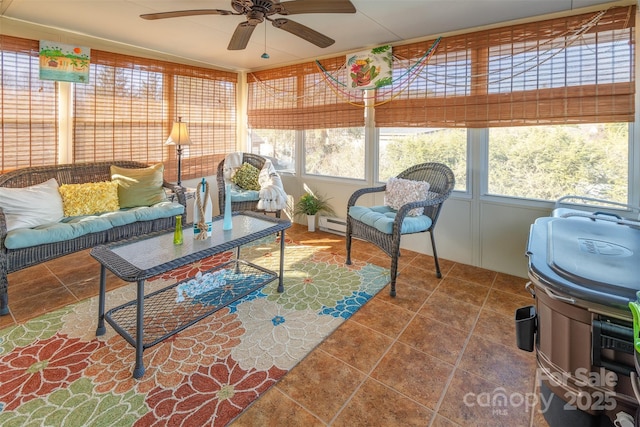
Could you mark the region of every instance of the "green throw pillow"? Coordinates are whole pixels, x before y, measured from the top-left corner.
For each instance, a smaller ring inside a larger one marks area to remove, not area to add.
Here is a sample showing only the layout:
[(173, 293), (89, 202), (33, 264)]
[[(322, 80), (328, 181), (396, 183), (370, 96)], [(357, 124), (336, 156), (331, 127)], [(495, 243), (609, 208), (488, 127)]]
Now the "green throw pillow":
[(248, 163), (244, 163), (236, 172), (232, 177), (231, 181), (240, 187), (246, 190), (253, 190), (260, 191), (260, 185), (258, 179), (260, 171), (255, 167)]
[(160, 163), (146, 168), (125, 168), (111, 165), (112, 181), (118, 182), (118, 193), (119, 203), (121, 208), (126, 208), (142, 206), (150, 206), (163, 201), (167, 199), (166, 194), (163, 188), (163, 179), (164, 165)]

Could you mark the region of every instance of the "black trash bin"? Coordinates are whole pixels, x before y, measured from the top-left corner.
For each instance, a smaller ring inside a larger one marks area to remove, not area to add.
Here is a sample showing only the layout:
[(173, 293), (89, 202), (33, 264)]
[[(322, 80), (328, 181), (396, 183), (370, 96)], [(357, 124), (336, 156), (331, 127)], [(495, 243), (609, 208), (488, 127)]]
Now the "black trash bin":
[(516, 340), (518, 348), (525, 351), (531, 352), (534, 350), (534, 346), (536, 329), (536, 311), (535, 306), (531, 305), (532, 306), (527, 306), (516, 309), (515, 316), (516, 336)]

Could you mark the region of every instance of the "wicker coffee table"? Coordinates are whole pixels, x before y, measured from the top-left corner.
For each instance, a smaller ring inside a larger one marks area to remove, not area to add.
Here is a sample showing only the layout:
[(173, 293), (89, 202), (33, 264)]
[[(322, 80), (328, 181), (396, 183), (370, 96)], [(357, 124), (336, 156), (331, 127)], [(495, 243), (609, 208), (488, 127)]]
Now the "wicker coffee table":
[[(233, 229), (228, 231), (222, 231), (223, 216), (214, 218), (212, 236), (204, 240), (194, 240), (191, 226), (184, 229), (184, 244), (173, 245), (173, 232), (163, 232), (142, 238), (106, 245), (100, 245), (91, 250), (91, 255), (101, 263), (97, 337), (106, 333), (105, 320), (127, 341), (137, 350), (133, 378), (141, 378), (145, 372), (142, 356), (145, 349), (156, 344), (252, 292), (277, 279), (279, 292), (283, 292), (283, 277), (285, 229), (291, 226), (291, 221), (252, 212), (235, 212), (233, 216)], [(203, 273), (200, 277), (187, 279), (144, 296), (145, 280), (213, 255), (236, 249), (234, 258)], [(280, 256), (279, 273), (240, 259), (240, 247), (251, 242), (280, 232)], [(105, 312), (106, 286), (106, 268), (125, 281), (137, 283), (137, 295), (136, 299)]]

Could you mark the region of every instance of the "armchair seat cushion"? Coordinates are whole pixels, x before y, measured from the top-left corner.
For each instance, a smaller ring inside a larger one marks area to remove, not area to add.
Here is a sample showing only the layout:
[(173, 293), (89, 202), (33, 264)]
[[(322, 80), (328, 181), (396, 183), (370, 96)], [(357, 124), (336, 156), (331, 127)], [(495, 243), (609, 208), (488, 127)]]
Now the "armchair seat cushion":
[[(352, 218), (373, 227), (386, 234), (392, 234), (393, 230), (393, 225), (397, 211), (387, 206), (373, 206), (369, 207), (361, 206), (351, 206), (348, 213)], [(416, 216), (406, 216), (402, 223), (400, 234), (407, 234), (421, 232), (428, 230), (431, 226), (432, 222), (431, 218), (425, 215), (420, 215)]]
[(230, 193), (232, 202), (236, 202), (259, 201), (259, 191), (253, 190), (246, 190), (239, 188), (232, 188)]

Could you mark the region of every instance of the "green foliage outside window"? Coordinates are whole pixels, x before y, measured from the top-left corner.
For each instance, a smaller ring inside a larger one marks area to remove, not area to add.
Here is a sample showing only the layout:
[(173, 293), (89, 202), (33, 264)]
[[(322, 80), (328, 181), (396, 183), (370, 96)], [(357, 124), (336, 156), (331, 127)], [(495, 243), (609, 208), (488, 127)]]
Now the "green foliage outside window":
[(379, 180), (383, 182), (413, 165), (428, 162), (437, 162), (445, 164), (451, 168), (456, 179), (455, 190), (466, 191), (467, 151), (467, 129), (421, 129), (409, 134), (410, 129), (380, 129), (380, 142)]
[[(577, 195), (609, 200), (624, 203), (628, 203), (628, 123), (608, 123), (602, 124), (559, 125), (493, 128), (489, 130), (488, 149), (488, 194), (553, 201), (565, 195)], [(456, 177), (456, 190), (465, 191), (467, 163), (466, 129), (380, 129), (380, 145), (379, 180), (384, 181), (412, 165), (430, 161), (446, 163), (453, 171)]]
[(547, 200), (555, 200), (564, 195), (576, 195), (604, 199), (623, 203), (627, 203), (628, 183), (628, 123), (611, 123), (604, 124), (516, 127), (491, 129), (489, 135), (489, 193), (501, 195)]
[(304, 131), (305, 172), (309, 174), (358, 179), (364, 179), (365, 175), (364, 155), (365, 151), (365, 143), (364, 128), (337, 128), (333, 129), (316, 129)]
[[(608, 123), (602, 124), (560, 125), (493, 128), (488, 130), (488, 194), (522, 198), (553, 201), (565, 195), (577, 195), (628, 203), (628, 123)], [(442, 162), (454, 171), (457, 191), (467, 191), (467, 129), (383, 128), (379, 130), (379, 169), (378, 180), (382, 182), (415, 164), (426, 162)], [(305, 157), (306, 173), (353, 178), (364, 178), (364, 137), (361, 128), (305, 131)], [(287, 139), (273, 137), (280, 145)], [(293, 147), (295, 142), (287, 141)]]

